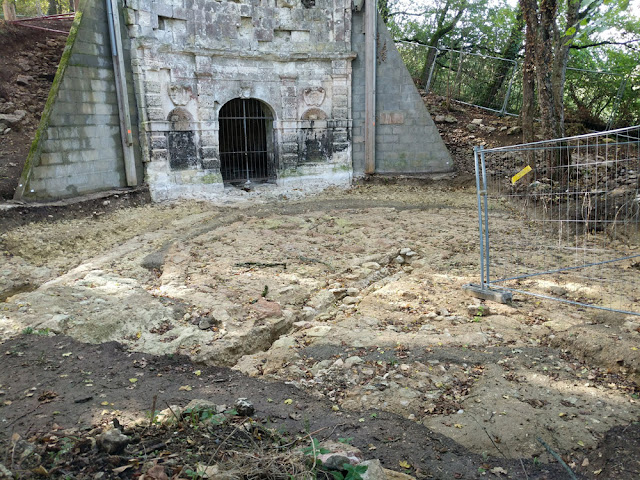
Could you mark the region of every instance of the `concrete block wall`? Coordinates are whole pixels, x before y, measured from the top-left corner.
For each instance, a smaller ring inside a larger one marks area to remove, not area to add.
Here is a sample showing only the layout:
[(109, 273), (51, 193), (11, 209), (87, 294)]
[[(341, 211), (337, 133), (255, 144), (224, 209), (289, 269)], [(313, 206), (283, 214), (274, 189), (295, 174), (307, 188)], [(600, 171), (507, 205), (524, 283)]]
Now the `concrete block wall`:
[[(76, 196), (81, 194), (127, 186), (125, 175), (117, 101), (105, 3), (101, 1), (86, 0), (81, 3), (80, 14), (73, 26), (35, 139), (15, 197), (33, 200), (47, 200)], [(137, 126), (137, 116), (134, 92), (130, 87), (128, 94), (133, 124)], [(139, 146), (135, 143), (139, 179), (142, 174)], [(134, 139), (138, 138), (136, 129)], [(130, 85), (132, 79), (129, 72)]]
[[(377, 64), (376, 84), (376, 173), (387, 174), (421, 174), (453, 171), (453, 163), (449, 153), (434, 123), (397, 50), (389, 32), (382, 20), (378, 17)], [(364, 48), (365, 42), (364, 27), (364, 12), (353, 12), (352, 45), (357, 56), (352, 65), (353, 73), (352, 91), (353, 95), (353, 160), (354, 176), (364, 176), (364, 150), (365, 79)]]

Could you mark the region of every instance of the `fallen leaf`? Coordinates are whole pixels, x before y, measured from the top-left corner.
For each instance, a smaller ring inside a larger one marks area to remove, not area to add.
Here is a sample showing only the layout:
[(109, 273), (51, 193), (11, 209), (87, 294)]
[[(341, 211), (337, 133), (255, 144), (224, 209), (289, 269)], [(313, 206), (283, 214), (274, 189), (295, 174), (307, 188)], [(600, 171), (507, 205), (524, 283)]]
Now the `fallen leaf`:
[(61, 355), (64, 357), (69, 357), (74, 353), (70, 352), (68, 352)]
[(145, 475), (144, 474), (145, 479), (152, 480), (168, 480), (168, 476), (166, 475), (164, 467), (157, 464), (152, 467), (148, 469)]
[(201, 372), (202, 374), (201, 370), (197, 370), (193, 373), (197, 376), (201, 376)]
[(411, 467), (411, 466), (407, 461), (403, 460), (399, 462), (400, 467), (407, 469), (410, 469)]
[(508, 472), (501, 467), (496, 467), (492, 469), (491, 468), (490, 472), (498, 476), (502, 474), (507, 475)]
[(593, 471), (594, 476), (595, 475), (599, 475), (603, 470), (604, 469), (601, 469)]
[(179, 391), (191, 391), (192, 389), (192, 387), (188, 385), (184, 385), (186, 386), (181, 386), (179, 387)]
[(589, 466), (589, 462), (588, 458), (585, 458), (582, 463), (582, 466), (585, 467)]
[(292, 399), (286, 399), (284, 402), (284, 404), (289, 405), (290, 405), (294, 402), (293, 401)]
[(116, 473), (118, 474), (123, 472), (127, 470), (128, 469), (133, 467), (133, 465), (126, 465), (121, 467), (115, 468), (111, 471), (114, 473)]
[(463, 427), (463, 425), (461, 424), (456, 423), (455, 425), (454, 423), (454, 427), (460, 429), (464, 428)]
[(131, 378), (130, 377), (129, 382), (134, 383), (135, 383), (139, 380), (136, 378)]
[(108, 406), (109, 404), (109, 402), (108, 401), (105, 401), (101, 402), (101, 405), (104, 406)]
[(577, 444), (582, 447), (586, 446), (585, 445), (583, 441), (578, 441)]
[(49, 476), (49, 472), (41, 465), (37, 467), (33, 469), (32, 468), (32, 472), (37, 475), (48, 477)]

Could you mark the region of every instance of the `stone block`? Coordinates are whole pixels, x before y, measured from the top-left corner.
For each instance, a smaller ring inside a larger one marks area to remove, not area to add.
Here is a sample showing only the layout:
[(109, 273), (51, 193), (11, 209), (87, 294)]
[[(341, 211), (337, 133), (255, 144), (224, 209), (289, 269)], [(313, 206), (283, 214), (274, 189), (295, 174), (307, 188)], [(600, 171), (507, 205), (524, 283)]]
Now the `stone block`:
[(262, 42), (269, 42), (273, 41), (274, 37), (274, 33), (272, 29), (267, 29), (261, 28), (263, 29), (258, 29), (254, 30), (255, 38), (257, 41)]
[(153, 162), (168, 162), (169, 157), (168, 152), (168, 150), (164, 149), (153, 149), (151, 153), (150, 161)]
[(152, 135), (150, 139), (150, 148), (154, 150), (159, 149), (166, 149), (167, 147), (167, 140), (166, 136), (162, 135)]

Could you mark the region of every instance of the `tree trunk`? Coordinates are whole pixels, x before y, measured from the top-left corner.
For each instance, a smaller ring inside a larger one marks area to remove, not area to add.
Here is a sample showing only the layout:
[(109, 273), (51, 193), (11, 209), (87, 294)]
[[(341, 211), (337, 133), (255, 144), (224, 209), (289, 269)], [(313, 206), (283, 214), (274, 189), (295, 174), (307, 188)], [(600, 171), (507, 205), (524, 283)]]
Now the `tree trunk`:
[(422, 85), (426, 87), (428, 82), (430, 73), (436, 57), (436, 49), (441, 39), (453, 29), (464, 13), (466, 9), (466, 3), (462, 5), (454, 17), (448, 22), (445, 21), (450, 5), (450, 0), (447, 1), (440, 12), (439, 12), (436, 29), (428, 41), (429, 50), (422, 71), (420, 78)]
[[(508, 60), (515, 60), (522, 46), (523, 40), (523, 32), (525, 24), (521, 7), (516, 17), (516, 22), (512, 27), (506, 44), (499, 56)], [(493, 80), (489, 85), (481, 98), (481, 104), (485, 106), (490, 105), (504, 84), (510, 71), (515, 64), (505, 61), (500, 63)], [(501, 103), (498, 107), (502, 107)]]
[(521, 9), (525, 20), (526, 27), (525, 56), (523, 66), (523, 101), (521, 117), (523, 132), (523, 142), (529, 143), (534, 141), (535, 92), (535, 52), (537, 25), (537, 5), (535, 0), (520, 0)]
[(50, 15), (54, 15), (58, 13), (57, 9), (57, 5), (56, 0), (48, 0), (48, 9), (47, 14)]
[(425, 89), (428, 85), (430, 78), (431, 71), (435, 61), (437, 54), (437, 50), (436, 46), (439, 40), (439, 38), (435, 40), (435, 45), (432, 45), (433, 41), (429, 41), (427, 56), (420, 77), (420, 82)]

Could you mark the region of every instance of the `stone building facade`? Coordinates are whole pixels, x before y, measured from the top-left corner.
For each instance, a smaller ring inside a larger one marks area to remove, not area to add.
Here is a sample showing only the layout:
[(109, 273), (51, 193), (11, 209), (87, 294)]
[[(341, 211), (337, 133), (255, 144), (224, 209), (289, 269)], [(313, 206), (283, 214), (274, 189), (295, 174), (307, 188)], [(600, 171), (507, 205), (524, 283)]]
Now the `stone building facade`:
[(354, 57), (351, 47), (352, 8), (349, 0), (126, 0), (125, 19), (131, 41), (132, 65), (144, 138), (143, 152), (146, 163), (146, 179), (156, 200), (194, 196), (204, 198), (222, 191), (224, 183), (271, 182), (289, 186), (308, 184), (325, 185), (350, 182), (352, 173), (351, 140), (351, 63)]
[[(113, 0), (109, 3), (82, 0), (14, 199), (21, 200), (50, 200), (148, 183), (154, 201), (179, 198), (212, 199), (226, 193), (225, 186), (263, 183), (277, 186), (269, 191), (316, 190), (335, 184), (348, 185), (354, 177), (365, 176), (364, 133), (365, 121), (365, 38), (362, 4), (374, 6), (376, 1), (348, 0)], [(383, 22), (379, 19), (375, 34), (378, 51), (376, 65), (375, 174), (412, 175), (452, 171), (453, 162)]]

